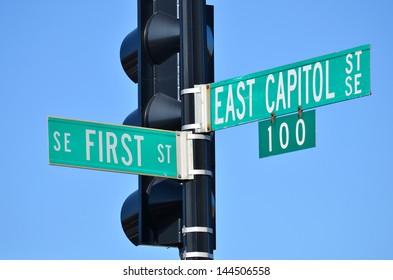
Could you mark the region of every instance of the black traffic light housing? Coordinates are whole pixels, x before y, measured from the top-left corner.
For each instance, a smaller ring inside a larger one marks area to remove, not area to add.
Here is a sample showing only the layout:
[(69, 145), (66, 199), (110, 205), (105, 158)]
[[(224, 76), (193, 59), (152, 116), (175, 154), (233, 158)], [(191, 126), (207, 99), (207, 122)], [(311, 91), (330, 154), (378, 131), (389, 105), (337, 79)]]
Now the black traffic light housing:
[(177, 180), (158, 178), (154, 178), (146, 188), (143, 186), (129, 196), (124, 203), (121, 212), (121, 220), (123, 229), (126, 235), (134, 245), (153, 245), (171, 247), (177, 247), (181, 244), (182, 208), (182, 189)]
[[(181, 131), (181, 107), (178, 84), (179, 75), (178, 66), (178, 56), (180, 40), (180, 26), (177, 17), (177, 0), (138, 0), (138, 28), (130, 33), (123, 41), (120, 52), (122, 66), (126, 73), (133, 81), (138, 83), (138, 109), (131, 113), (122, 124)], [(158, 245), (172, 247), (181, 247), (182, 188), (180, 181), (169, 179), (143, 176), (139, 176), (139, 185), (138, 190), (129, 196), (123, 205), (121, 213), (122, 226), (128, 238), (136, 245)]]
[[(181, 26), (179, 21), (178, 0), (138, 0), (138, 28), (128, 34), (121, 45), (120, 56), (123, 69), (131, 80), (138, 84), (138, 108), (125, 119), (123, 124), (176, 131), (180, 131), (182, 123), (182, 108), (180, 92), (182, 76), (180, 68), (180, 60)], [(171, 247), (179, 247), (180, 253), (184, 246), (182, 232), (184, 225), (183, 217), (184, 213), (184, 192), (183, 183), (178, 180), (143, 176), (139, 176), (139, 183), (138, 190), (131, 194), (124, 203), (121, 212), (121, 221), (125, 234), (134, 245), (149, 245)], [(213, 23), (213, 7), (208, 5), (206, 25), (208, 61), (203, 62), (206, 72), (207, 82), (214, 82)], [(215, 209), (214, 203), (215, 189), (213, 185), (212, 209)], [(215, 249), (215, 214), (211, 213), (214, 218), (214, 242), (213, 246)]]

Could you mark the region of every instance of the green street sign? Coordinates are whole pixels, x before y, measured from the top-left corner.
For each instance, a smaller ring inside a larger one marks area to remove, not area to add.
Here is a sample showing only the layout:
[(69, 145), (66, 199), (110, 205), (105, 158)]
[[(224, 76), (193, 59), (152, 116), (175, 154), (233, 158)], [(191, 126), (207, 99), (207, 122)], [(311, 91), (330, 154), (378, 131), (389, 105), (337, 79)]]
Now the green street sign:
[(273, 123), (269, 120), (259, 122), (259, 157), (262, 158), (285, 153), (311, 148), (316, 146), (316, 123), (315, 110), (303, 112), (300, 118), (298, 114), (294, 114), (278, 118), (275, 118)]
[(277, 116), (296, 112), (301, 105), (304, 110), (364, 96), (371, 95), (370, 82), (370, 45), (362, 46), (275, 68), (223, 81), (210, 84), (210, 107), (211, 129), (214, 131), (250, 122), (263, 120), (269, 118), (273, 112)]
[(49, 164), (82, 168), (156, 176), (162, 177), (177, 178), (178, 174), (177, 165), (177, 132), (118, 125), (114, 125), (83, 121), (60, 118), (48, 117), (48, 123), (49, 145)]

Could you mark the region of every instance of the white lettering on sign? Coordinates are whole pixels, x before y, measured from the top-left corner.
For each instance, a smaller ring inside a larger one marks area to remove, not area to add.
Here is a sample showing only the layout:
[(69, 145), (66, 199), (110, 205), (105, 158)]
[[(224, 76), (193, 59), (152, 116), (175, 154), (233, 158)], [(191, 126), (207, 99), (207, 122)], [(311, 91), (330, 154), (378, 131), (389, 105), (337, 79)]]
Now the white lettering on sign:
[(133, 160), (131, 151), (130, 150), (126, 142), (124, 141), (130, 142), (132, 141), (131, 136), (128, 134), (123, 134), (121, 138), (122, 148), (123, 146), (127, 155), (128, 159), (127, 161), (124, 155), (121, 159), (123, 164), (127, 166), (129, 166), (131, 165)]
[[(225, 116), (221, 115), (219, 117), (219, 108), (222, 107), (222, 101), (219, 94), (224, 93), (224, 86), (220, 86), (215, 89), (215, 117), (214, 124), (223, 124), (225, 120), (225, 122), (232, 121), (243, 120), (246, 115), (252, 118), (253, 112), (253, 86), (255, 83), (255, 79), (251, 79), (244, 81), (240, 81), (236, 84), (229, 84), (227, 93), (221, 95), (226, 97)], [(234, 96), (234, 87), (237, 93)]]
[[(278, 133), (280, 147), (284, 150), (288, 148), (290, 142), (292, 143), (293, 141), (290, 137), (290, 128), (287, 122), (282, 122), (279, 128), (279, 135)], [(296, 123), (295, 134), (296, 142), (297, 146), (301, 146), (305, 143), (306, 137), (306, 127), (305, 122), (303, 119), (299, 119)], [(268, 128), (268, 143), (269, 147), (268, 150), (270, 153), (273, 152), (273, 131), (272, 126), (271, 124)], [(301, 126), (301, 129), (298, 128)]]
[[(349, 53), (346, 57), (346, 63), (348, 64), (345, 70), (348, 75), (345, 80), (345, 83), (347, 87), (347, 89), (345, 92), (346, 96), (350, 96), (353, 92), (356, 95), (362, 93), (362, 91), (359, 87), (360, 83), (360, 79), (362, 78), (362, 74), (361, 73), (357, 73), (353, 75), (354, 66), (353, 65), (353, 55)], [(362, 56), (362, 51), (355, 52), (356, 59), (355, 57), (356, 69), (355, 71), (358, 72), (361, 70), (360, 59), (361, 54)]]
[(291, 69), (289, 70), (288, 71), (288, 108), (292, 107), (291, 106), (291, 94), (294, 90), (295, 91), (297, 84), (297, 74), (295, 69)]
[(137, 164), (138, 166), (142, 166), (141, 145), (141, 141), (145, 140), (143, 136), (139, 136), (135, 135), (134, 138), (137, 142)]
[[(279, 140), (281, 148), (285, 150), (288, 147), (289, 143), (289, 128), (287, 123), (285, 122), (284, 122), (280, 125), (279, 134), (280, 135)], [(283, 131), (283, 127), (285, 130), (285, 141), (284, 143)]]
[[(323, 79), (322, 81), (323, 75), (322, 70), (322, 66), (320, 62), (317, 62), (315, 65), (313, 73), (313, 95), (315, 102), (320, 102), (320, 101), (322, 98), (322, 93)], [(317, 89), (317, 76), (319, 76), (319, 89)], [(319, 74), (317, 74), (317, 72), (318, 70)], [(328, 80), (326, 83), (328, 84)]]
[(224, 121), (224, 119), (218, 117), (218, 108), (222, 107), (221, 106), (221, 101), (219, 101), (219, 93), (222, 93), (224, 91), (224, 87), (222, 85), (221, 87), (217, 87), (215, 90), (215, 102), (216, 106), (215, 111), (215, 124), (222, 124)]
[(117, 143), (117, 139), (116, 135), (112, 132), (107, 132), (106, 135), (106, 151), (107, 163), (111, 163), (111, 154), (113, 157), (113, 162), (116, 164), (118, 164), (117, 156), (116, 151)]
[(170, 155), (170, 153), (172, 146), (170, 145), (165, 145), (165, 147), (167, 151), (167, 157), (165, 157), (164, 151), (164, 146), (163, 144), (159, 144), (157, 148), (160, 155), (158, 158), (158, 160), (160, 163), (164, 163), (166, 158), (167, 162), (169, 165), (171, 161)]
[[(295, 132), (296, 137), (296, 141), (298, 146), (302, 146), (304, 144), (306, 137), (306, 128), (305, 123), (303, 119), (299, 119), (296, 124), (296, 134)], [(299, 124), (302, 126), (302, 137), (300, 141)]]
[[(61, 136), (60, 132), (56, 131), (53, 134), (53, 136), (56, 142), (56, 145), (53, 146), (54, 150), (58, 152), (61, 151), (62, 147), (59, 137), (61, 137)], [(70, 142), (69, 137), (72, 135), (69, 133), (64, 133), (64, 151), (67, 152), (71, 152), (71, 150), (68, 146), (68, 145)]]
[[(90, 147), (94, 146), (94, 142), (92, 142), (90, 141), (90, 137), (93, 133), (94, 136), (96, 133), (96, 131), (94, 130), (86, 130), (86, 159), (90, 161), (91, 159), (90, 151)], [(102, 162), (102, 158), (100, 156), (100, 162)]]
[[(317, 103), (321, 101), (323, 98), (328, 99), (335, 98), (335, 92), (330, 92), (329, 81), (329, 60), (326, 60), (324, 63), (318, 62), (314, 64), (305, 65), (298, 68), (280, 72), (278, 74), (278, 79), (275, 78), (276, 76), (270, 73), (267, 77), (265, 87), (265, 99), (266, 109), (269, 114), (273, 113), (275, 111), (284, 110), (293, 107), (293, 102), (297, 102), (297, 106), (302, 104), (302, 95), (304, 94), (305, 103), (308, 104), (311, 98)], [(298, 96), (297, 100), (290, 97), (297, 92)], [(272, 90), (273, 85), (277, 89), (276, 91)], [(302, 81), (304, 81), (304, 89), (302, 86)]]
[[(126, 133), (122, 134), (120, 138), (120, 145), (116, 134), (112, 132), (104, 132), (90, 129), (86, 129), (85, 133), (86, 141), (86, 160), (90, 161), (93, 147), (95, 152), (96, 152), (98, 148), (98, 158), (99, 162), (104, 162), (104, 149), (105, 151), (105, 159), (107, 163), (119, 164), (118, 155), (120, 149), (124, 150), (127, 156), (121, 156), (121, 161), (124, 165), (129, 166), (133, 163), (133, 155), (130, 148), (130, 144), (134, 141), (131, 140), (136, 140), (136, 145), (137, 165), (142, 167), (142, 142), (145, 138), (143, 136), (135, 135), (132, 136)], [(105, 135), (105, 148), (103, 141), (103, 132)], [(98, 133), (98, 137), (92, 137), (97, 135)]]

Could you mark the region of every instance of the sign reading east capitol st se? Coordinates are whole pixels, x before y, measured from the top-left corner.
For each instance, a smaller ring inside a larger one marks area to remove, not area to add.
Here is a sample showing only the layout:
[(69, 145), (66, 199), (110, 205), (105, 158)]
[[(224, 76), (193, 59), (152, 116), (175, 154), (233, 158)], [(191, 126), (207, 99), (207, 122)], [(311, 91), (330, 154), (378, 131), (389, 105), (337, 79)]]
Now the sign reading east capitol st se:
[(277, 116), (296, 112), (301, 105), (304, 110), (351, 99), (371, 95), (370, 84), (370, 45), (362, 46), (275, 68), (223, 81), (210, 84), (211, 124), (213, 131), (254, 121), (258, 121), (270, 118), (272, 112)]
[(162, 177), (177, 178), (176, 132), (119, 125), (113, 125), (83, 121), (52, 117), (48, 117), (49, 149), (49, 164), (100, 170), (139, 174)]
[(315, 110), (308, 111), (303, 112), (301, 116), (297, 114), (293, 114), (277, 118), (275, 118), (273, 123), (271, 120), (260, 121), (258, 125), (259, 131), (259, 157), (262, 158), (285, 153), (316, 147), (316, 115)]

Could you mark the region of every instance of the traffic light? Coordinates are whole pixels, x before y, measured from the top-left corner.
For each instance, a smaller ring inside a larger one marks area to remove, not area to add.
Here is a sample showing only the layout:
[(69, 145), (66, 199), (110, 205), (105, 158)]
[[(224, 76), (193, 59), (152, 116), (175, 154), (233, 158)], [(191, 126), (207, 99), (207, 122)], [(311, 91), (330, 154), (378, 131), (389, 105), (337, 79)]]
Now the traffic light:
[[(177, 131), (181, 131), (181, 107), (179, 87), (179, 72), (178, 67), (179, 61), (180, 27), (177, 15), (177, 0), (138, 0), (138, 28), (131, 32), (123, 41), (120, 52), (121, 62), (124, 70), (131, 80), (138, 83), (138, 109), (131, 113), (124, 121), (123, 125), (133, 125)], [(182, 220), (182, 187), (180, 181), (169, 179), (143, 176), (139, 176), (139, 185), (138, 190), (129, 196), (124, 203), (121, 212), (121, 220), (123, 228), (128, 238), (136, 245), (159, 245), (169, 247), (181, 247), (182, 238), (181, 234)]]
[[(123, 229), (126, 235), (134, 245), (147, 245), (171, 247), (178, 247), (182, 258), (197, 258), (201, 256), (211, 258), (215, 245), (215, 197), (214, 174), (214, 133), (209, 133), (203, 137), (195, 136), (193, 147), (194, 154), (193, 165), (198, 168), (203, 165), (209, 172), (209, 179), (198, 169), (192, 186), (189, 181), (143, 176), (139, 176), (138, 190), (130, 195), (124, 202), (121, 212), (121, 221)], [(131, 80), (138, 84), (138, 108), (125, 119), (123, 124), (176, 131), (181, 131), (190, 118), (184, 111), (192, 111), (193, 105), (187, 100), (187, 105), (179, 101), (189, 98), (181, 98), (181, 91), (185, 86), (184, 77), (193, 71), (184, 70), (186, 61), (181, 53), (181, 44), (187, 36), (186, 24), (179, 22), (182, 14), (179, 7), (197, 3), (193, 0), (138, 0), (138, 27), (125, 37), (120, 52), (121, 63), (125, 72)], [(200, 1), (202, 7), (206, 9), (206, 16), (204, 37), (204, 59), (195, 64), (205, 78), (201, 80), (195, 79), (199, 83), (209, 83), (214, 81), (213, 22), (213, 8)], [(189, 243), (194, 240), (199, 245), (204, 242), (209, 239), (209, 253), (196, 252)], [(205, 192), (196, 191), (197, 198), (186, 207), (186, 201), (190, 201), (190, 196), (200, 182)], [(198, 199), (203, 199), (204, 210), (198, 209), (197, 213), (192, 212), (198, 207)], [(202, 242), (198, 241), (202, 235), (210, 235), (206, 238)], [(193, 224), (199, 221), (208, 221), (205, 225)], [(212, 154), (208, 160), (204, 160), (205, 154)], [(194, 84), (186, 86), (193, 88)], [(203, 217), (194, 219), (189, 217)], [(202, 39), (198, 37), (193, 40)], [(209, 144), (205, 145), (208, 140)]]
[(126, 235), (134, 245), (153, 245), (171, 247), (181, 247), (181, 229), (182, 223), (181, 219), (182, 213), (182, 189), (178, 181), (170, 179), (155, 178), (149, 182), (147, 186), (141, 185), (141, 181), (146, 182), (140, 177), (139, 189), (130, 195), (124, 202), (121, 212), (121, 220), (123, 229)]

